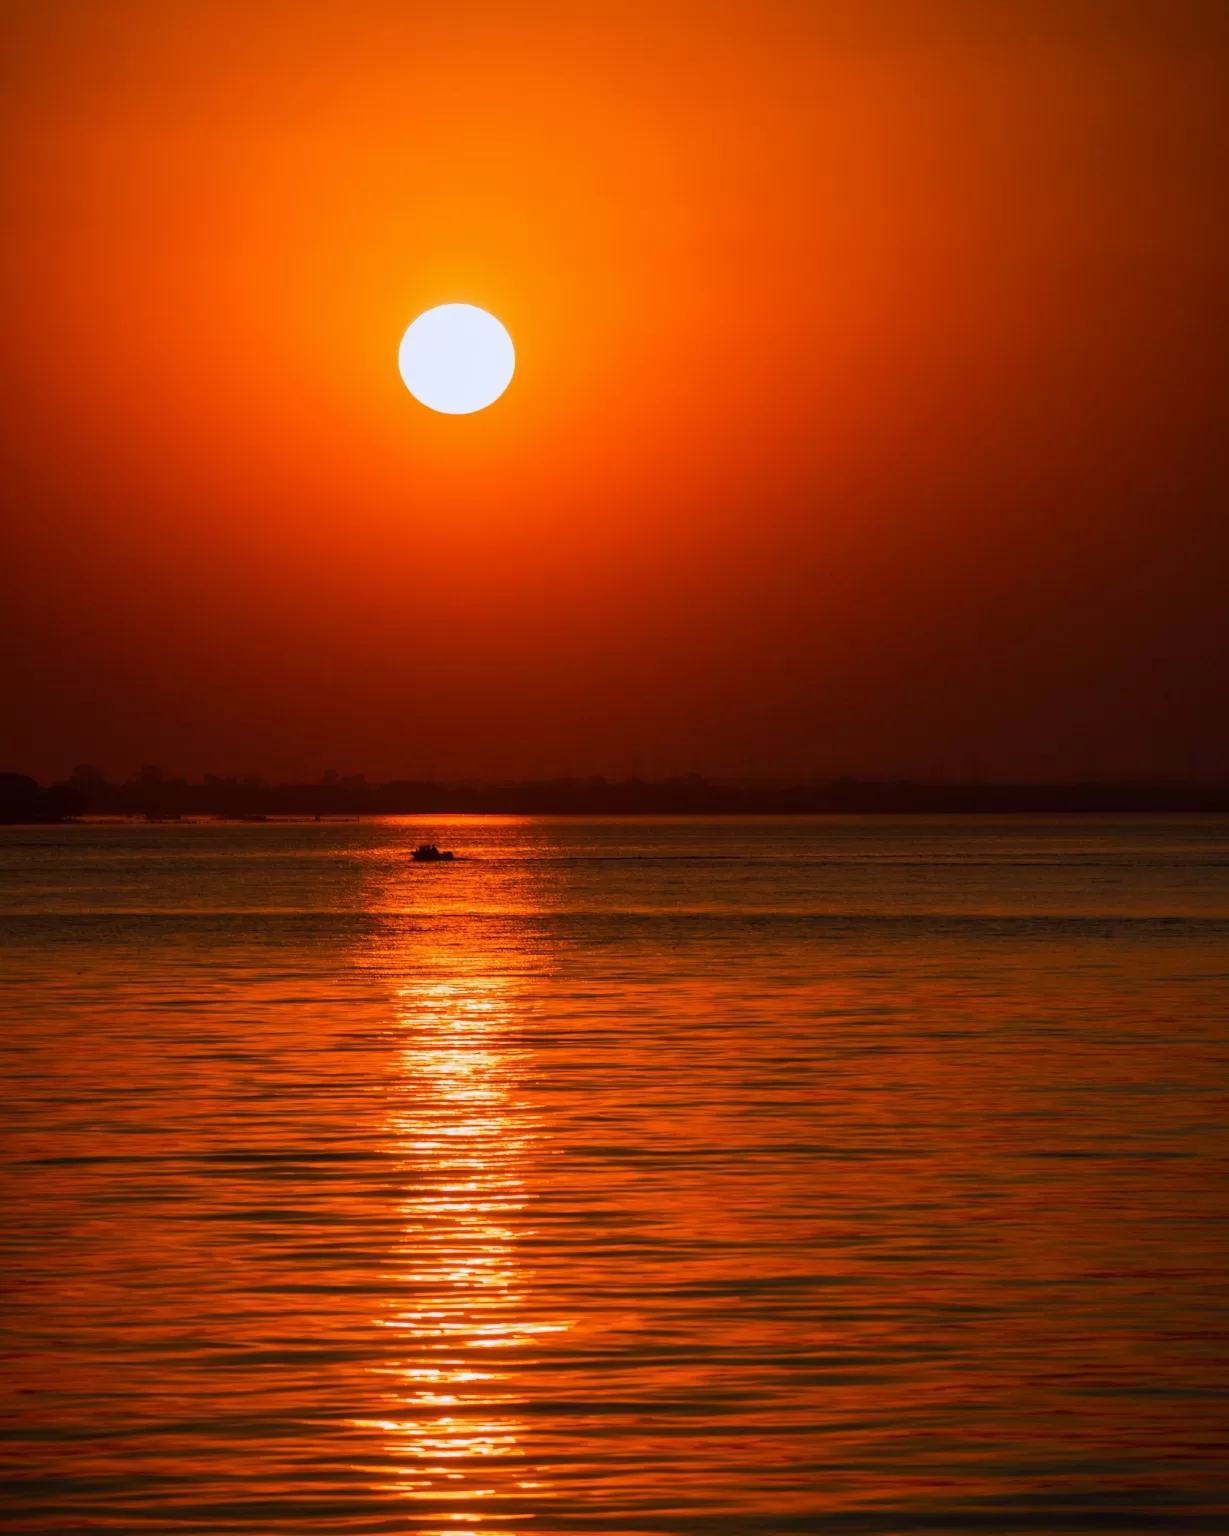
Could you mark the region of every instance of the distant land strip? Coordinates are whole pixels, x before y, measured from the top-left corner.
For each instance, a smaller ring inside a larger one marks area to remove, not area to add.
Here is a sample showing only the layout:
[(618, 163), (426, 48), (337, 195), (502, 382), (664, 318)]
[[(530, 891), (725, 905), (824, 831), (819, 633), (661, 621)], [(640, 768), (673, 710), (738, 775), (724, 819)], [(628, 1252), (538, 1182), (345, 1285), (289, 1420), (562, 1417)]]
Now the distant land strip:
[(109, 783), (98, 771), (83, 767), (66, 781), (45, 787), (22, 773), (0, 773), (0, 824), (57, 823), (93, 814), (167, 820), (188, 817), (242, 819), (441, 814), (582, 815), (833, 815), (841, 814), (1194, 813), (1229, 812), (1229, 785), (1155, 780), (1055, 783), (942, 783), (845, 778), (783, 785), (720, 782), (695, 775), (654, 781), (569, 778), (507, 784), (455, 783), (402, 780), (370, 785), (362, 776), (328, 776), (319, 784), (269, 784), (253, 776), (231, 779), (208, 774), (198, 783), (168, 777), (151, 767), (124, 783)]

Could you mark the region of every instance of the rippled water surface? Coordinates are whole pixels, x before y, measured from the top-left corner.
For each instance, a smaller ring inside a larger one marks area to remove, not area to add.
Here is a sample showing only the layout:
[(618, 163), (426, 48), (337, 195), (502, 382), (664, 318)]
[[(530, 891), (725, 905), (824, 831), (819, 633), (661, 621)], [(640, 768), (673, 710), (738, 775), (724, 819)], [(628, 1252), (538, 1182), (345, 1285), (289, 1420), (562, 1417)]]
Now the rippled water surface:
[[(0, 828), (6, 1530), (228, 1532), (1012, 1532), (1229, 1531), (1229, 1094), (1229, 821), (1213, 819), (474, 820)], [(463, 854), (453, 866), (413, 866), (407, 851), (426, 837)]]

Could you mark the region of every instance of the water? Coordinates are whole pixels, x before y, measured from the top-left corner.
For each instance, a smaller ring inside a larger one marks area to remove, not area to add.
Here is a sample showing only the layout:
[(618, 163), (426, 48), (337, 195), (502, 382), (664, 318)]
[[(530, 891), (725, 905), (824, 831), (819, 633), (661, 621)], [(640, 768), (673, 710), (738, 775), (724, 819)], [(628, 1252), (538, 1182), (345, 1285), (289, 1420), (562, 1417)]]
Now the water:
[[(101, 825), (0, 829), (4, 1122), (5, 1528), (19, 1531), (796, 1533), (1225, 1531), (1228, 1527), (1229, 819), (849, 819), (805, 821), (395, 821), (312, 825)], [(452, 866), (413, 867), (407, 849), (427, 838), (467, 856)]]

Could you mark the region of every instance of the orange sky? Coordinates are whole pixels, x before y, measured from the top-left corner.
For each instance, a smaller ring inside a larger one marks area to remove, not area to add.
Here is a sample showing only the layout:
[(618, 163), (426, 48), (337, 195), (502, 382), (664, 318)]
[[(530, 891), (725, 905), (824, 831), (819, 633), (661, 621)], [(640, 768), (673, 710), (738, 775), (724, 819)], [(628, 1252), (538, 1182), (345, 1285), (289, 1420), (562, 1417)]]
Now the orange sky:
[[(3, 91), (4, 523), (0, 562), (0, 767), (57, 776), (86, 759), (119, 776), (150, 760), (178, 773), (534, 776), (561, 772), (1044, 776), (1229, 770), (1229, 533), (1229, 7), (1195, 0), (886, 0), (593, 5), (282, 0), (23, 0), (7, 12)], [(396, 373), (398, 338), (421, 309), (453, 299), (489, 307), (514, 335), (519, 370), (505, 398), (474, 418), (441, 418), (414, 403)]]

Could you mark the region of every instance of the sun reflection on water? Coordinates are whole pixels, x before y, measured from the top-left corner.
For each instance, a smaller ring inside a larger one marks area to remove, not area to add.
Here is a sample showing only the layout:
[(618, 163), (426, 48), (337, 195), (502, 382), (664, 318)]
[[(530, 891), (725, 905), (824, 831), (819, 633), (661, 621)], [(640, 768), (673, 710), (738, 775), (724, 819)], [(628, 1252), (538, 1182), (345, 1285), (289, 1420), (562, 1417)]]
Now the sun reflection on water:
[(451, 913), (427, 924), (393, 916), (378, 958), (381, 970), (393, 977), (398, 1073), (388, 1088), (388, 1125), (400, 1186), (401, 1237), (386, 1277), (389, 1294), (376, 1321), (389, 1337), (390, 1351), (381, 1371), (389, 1380), (382, 1413), (351, 1424), (381, 1438), (381, 1480), (373, 1488), (418, 1504), (425, 1524), (412, 1528), (421, 1535), (465, 1524), (495, 1530), (533, 1517), (529, 1503), (550, 1496), (549, 1478), (526, 1451), (526, 1425), (519, 1414), (536, 1340), (568, 1330), (567, 1321), (542, 1316), (533, 1303), (532, 1271), (524, 1256), (535, 1196), (527, 1175), (545, 1151), (542, 1123), (525, 1099), (524, 1081), (529, 1059), (522, 971), (537, 971), (530, 945), (517, 925)]

